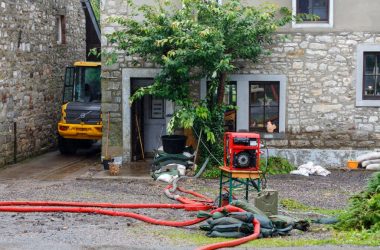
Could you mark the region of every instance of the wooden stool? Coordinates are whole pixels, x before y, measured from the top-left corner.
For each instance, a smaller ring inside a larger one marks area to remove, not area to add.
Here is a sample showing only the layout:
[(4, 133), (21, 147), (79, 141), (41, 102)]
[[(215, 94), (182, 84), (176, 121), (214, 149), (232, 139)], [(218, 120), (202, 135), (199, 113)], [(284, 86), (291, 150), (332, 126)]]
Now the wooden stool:
[[(234, 189), (245, 185), (245, 192), (246, 190), (245, 198), (248, 203), (249, 186), (254, 187), (259, 193), (261, 190), (261, 181), (260, 176), (262, 173), (262, 171), (248, 171), (243, 169), (241, 170), (235, 170), (237, 169), (231, 170), (229, 167), (223, 166), (219, 167), (221, 171), (220, 176), (219, 199), (219, 208), (222, 204), (222, 193), (224, 184), (228, 183), (228, 187), (229, 203), (232, 203), (233, 191)], [(228, 178), (228, 181), (223, 181), (224, 176)], [(236, 182), (239, 184), (234, 184)]]

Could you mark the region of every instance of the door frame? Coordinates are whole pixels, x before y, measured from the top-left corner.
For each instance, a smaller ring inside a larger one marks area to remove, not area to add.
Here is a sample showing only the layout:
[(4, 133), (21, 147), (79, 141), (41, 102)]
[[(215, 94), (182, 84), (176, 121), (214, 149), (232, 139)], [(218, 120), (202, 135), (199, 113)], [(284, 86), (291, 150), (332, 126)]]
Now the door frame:
[[(124, 68), (122, 71), (122, 115), (123, 123), (122, 121), (123, 149), (123, 162), (131, 162), (132, 158), (132, 147), (131, 124), (131, 108), (129, 103), (129, 99), (131, 94), (131, 78), (154, 78), (160, 73), (161, 69), (153, 68)], [(166, 124), (169, 121), (174, 110), (173, 103), (165, 100), (165, 114)]]

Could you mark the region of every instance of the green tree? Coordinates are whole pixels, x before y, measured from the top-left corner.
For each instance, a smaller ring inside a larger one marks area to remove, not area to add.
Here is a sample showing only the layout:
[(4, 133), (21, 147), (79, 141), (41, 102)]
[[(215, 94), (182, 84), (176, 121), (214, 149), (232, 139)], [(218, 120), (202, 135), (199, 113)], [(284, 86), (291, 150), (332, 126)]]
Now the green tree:
[[(118, 23), (122, 27), (111, 34), (107, 35), (108, 40), (116, 45), (118, 51), (122, 50), (128, 55), (137, 56), (144, 60), (156, 63), (162, 68), (161, 73), (156, 77), (153, 85), (140, 89), (131, 98), (131, 102), (147, 94), (158, 96), (176, 102), (176, 111), (168, 127), (170, 131), (177, 126), (188, 128), (197, 125), (206, 136), (209, 143), (220, 142), (223, 132), (223, 115), (226, 108), (223, 104), (223, 97), (228, 74), (237, 70), (236, 60), (241, 59), (257, 62), (260, 55), (268, 53), (267, 47), (273, 42), (273, 35), (279, 27), (283, 26), (290, 22), (293, 18), (289, 9), (268, 4), (257, 7), (243, 5), (239, 0), (230, 0), (221, 6), (216, 1), (194, 0), (183, 0), (182, 8), (170, 3), (161, 1), (158, 7), (144, 5), (138, 8), (130, 1), (132, 12), (128, 17), (113, 17), (108, 21)], [(211, 82), (206, 100), (194, 102), (190, 96), (191, 82), (198, 81), (203, 78), (207, 78)], [(142, 15), (143, 19), (139, 21), (136, 15)], [(116, 59), (115, 55), (109, 58)], [(213, 97), (217, 92), (217, 98)]]

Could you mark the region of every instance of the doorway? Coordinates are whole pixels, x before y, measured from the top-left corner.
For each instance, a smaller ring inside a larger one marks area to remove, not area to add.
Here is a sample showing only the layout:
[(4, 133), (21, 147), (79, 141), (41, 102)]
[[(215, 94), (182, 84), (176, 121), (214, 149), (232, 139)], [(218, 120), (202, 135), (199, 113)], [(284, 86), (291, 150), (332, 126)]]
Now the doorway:
[[(154, 157), (154, 150), (158, 148), (161, 144), (161, 135), (165, 134), (166, 128), (165, 105), (165, 101), (166, 100), (149, 95), (145, 95), (144, 97), (134, 102), (131, 108), (131, 137), (132, 160), (135, 161), (141, 160), (147, 157)], [(139, 88), (148, 86), (153, 84), (153, 78), (131, 78), (131, 95), (133, 95)]]

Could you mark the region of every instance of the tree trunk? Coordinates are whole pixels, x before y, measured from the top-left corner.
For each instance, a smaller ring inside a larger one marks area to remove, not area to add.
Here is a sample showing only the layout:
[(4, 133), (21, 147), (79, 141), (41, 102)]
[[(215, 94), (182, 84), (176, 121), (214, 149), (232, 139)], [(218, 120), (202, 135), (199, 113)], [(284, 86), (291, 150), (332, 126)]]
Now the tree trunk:
[(224, 72), (219, 76), (219, 82), (217, 90), (217, 104), (219, 105), (223, 104), (224, 95), (225, 89), (225, 82), (227, 78), (227, 74), (228, 73)]

